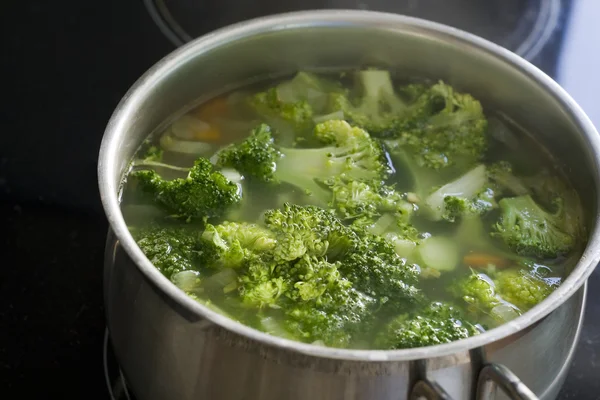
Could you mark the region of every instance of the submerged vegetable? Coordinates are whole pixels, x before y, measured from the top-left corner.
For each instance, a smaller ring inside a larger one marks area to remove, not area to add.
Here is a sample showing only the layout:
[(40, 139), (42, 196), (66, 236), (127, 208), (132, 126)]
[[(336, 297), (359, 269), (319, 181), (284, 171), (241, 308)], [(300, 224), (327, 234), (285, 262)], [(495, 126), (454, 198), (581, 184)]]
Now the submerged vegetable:
[(520, 135), (499, 134), (498, 123), (492, 124), (493, 135), (487, 134), (487, 118), (478, 100), (442, 82), (398, 84), (388, 71), (371, 69), (356, 72), (354, 84), (347, 85), (347, 78), (300, 72), (290, 79), (216, 98), (174, 121), (158, 141), (146, 141), (135, 158), (123, 192), (124, 216), (141, 250), (166, 278), (194, 299), (216, 311), (269, 334), (316, 345), (349, 348), (399, 349), (436, 345), (467, 338), (519, 316), (549, 296), (564, 276), (564, 266), (578, 257), (585, 242), (581, 205), (577, 194), (559, 174), (541, 165), (522, 172), (502, 158), (529, 158), (529, 154), (519, 152)]

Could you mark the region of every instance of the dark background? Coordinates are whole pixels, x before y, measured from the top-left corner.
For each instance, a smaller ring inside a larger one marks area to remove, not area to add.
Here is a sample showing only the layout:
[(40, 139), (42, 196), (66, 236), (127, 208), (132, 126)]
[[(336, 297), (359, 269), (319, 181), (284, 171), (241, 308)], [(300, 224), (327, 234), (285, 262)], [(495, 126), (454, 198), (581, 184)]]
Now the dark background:
[[(108, 0), (101, 2), (67, 0), (63, 1), (6, 1), (0, 13), (3, 45), (2, 64), (4, 80), (0, 94), (3, 98), (0, 117), (0, 362), (0, 397), (7, 398), (26, 395), (41, 398), (69, 396), (75, 398), (108, 399), (104, 378), (102, 354), (104, 319), (102, 303), (102, 276), (103, 248), (107, 226), (99, 200), (96, 175), (97, 154), (105, 125), (118, 102), (128, 88), (144, 71), (174, 48), (153, 23), (140, 0)], [(577, 354), (561, 399), (600, 399), (600, 324), (600, 275), (596, 272), (591, 279), (586, 325)], [(556, 71), (555, 54), (548, 52), (539, 56), (535, 63), (552, 74)], [(558, 36), (551, 51), (561, 52), (561, 40)]]

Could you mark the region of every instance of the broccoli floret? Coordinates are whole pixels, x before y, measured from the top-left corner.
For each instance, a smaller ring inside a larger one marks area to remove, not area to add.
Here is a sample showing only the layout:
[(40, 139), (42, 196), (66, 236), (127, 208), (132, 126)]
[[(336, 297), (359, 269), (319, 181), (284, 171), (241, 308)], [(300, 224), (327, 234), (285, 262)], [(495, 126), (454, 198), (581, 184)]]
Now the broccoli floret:
[(142, 191), (153, 196), (156, 205), (173, 214), (177, 217), (189, 220), (196, 218), (216, 217), (221, 215), (230, 207), (240, 201), (241, 197), (240, 189), (237, 184), (231, 181), (221, 173), (214, 170), (209, 160), (204, 158), (198, 158), (189, 172), (186, 178), (179, 178), (171, 180), (165, 180), (154, 170), (141, 170), (133, 171), (130, 175), (136, 179)]
[(259, 308), (271, 307), (276, 308), (280, 307), (277, 304), (281, 296), (288, 291), (294, 285), (283, 277), (276, 274), (276, 265), (266, 257), (261, 258), (251, 258), (247, 263), (246, 270), (244, 274), (240, 276), (240, 285), (239, 294), (244, 305), (248, 307)]
[(496, 289), (502, 299), (514, 305), (524, 312), (530, 309), (542, 301), (553, 292), (557, 285), (554, 281), (543, 279), (535, 274), (523, 269), (509, 269), (507, 270), (499, 271), (494, 278)]
[(335, 347), (347, 347), (355, 336), (367, 329), (364, 325), (371, 324), (373, 299), (349, 287), (350, 289), (330, 294), (331, 304), (316, 305), (312, 302), (303, 302), (286, 310), (286, 318), (284, 325), (291, 334), (303, 341), (311, 343), (319, 341), (328, 346)]
[(249, 100), (249, 104), (264, 122), (274, 127), (279, 136), (278, 137), (281, 142), (287, 145), (294, 143), (296, 136), (301, 135), (310, 130), (313, 125), (313, 112), (312, 108), (307, 101), (303, 100), (295, 102), (285, 102), (281, 99), (277, 88), (270, 88), (263, 92), (260, 92), (252, 96)]
[(255, 94), (249, 98), (249, 104), (262, 121), (272, 126), (275, 130), (279, 143), (288, 146), (300, 139), (304, 139), (313, 127), (316, 121), (327, 120), (321, 114), (328, 112), (329, 97), (334, 93), (344, 93), (345, 91), (339, 83), (322, 78), (310, 73), (301, 71), (290, 80), (282, 82), (276, 86)]
[(149, 146), (142, 160), (146, 162), (150, 161), (155, 162), (159, 162), (162, 160), (163, 154), (163, 150), (155, 145), (150, 145), (152, 146)]
[(250, 136), (240, 143), (230, 145), (219, 151), (213, 159), (219, 167), (230, 167), (234, 168), (244, 176), (260, 178), (262, 181), (269, 182), (273, 180), (273, 176), (276, 170), (276, 164), (281, 156), (280, 152), (274, 145), (270, 127), (264, 123), (252, 130)]
[(251, 264), (248, 273), (241, 278), (242, 286), (240, 292), (243, 304), (250, 307), (271, 309), (280, 314), (283, 322), (273, 327), (273, 320), (267, 328), (273, 333), (305, 342), (320, 341), (329, 346), (343, 347), (347, 346), (354, 333), (358, 332), (360, 324), (368, 320), (372, 316), (374, 300), (354, 289), (352, 283), (343, 277), (339, 271), (340, 262), (331, 263), (322, 257), (304, 255), (299, 259), (289, 263), (269, 264), (263, 260), (262, 264), (255, 263)]
[(354, 239), (354, 245), (351, 251), (347, 251), (344, 257), (340, 259), (342, 265), (340, 270), (350, 281), (354, 283), (356, 288), (366, 294), (378, 300), (380, 304), (386, 304), (395, 309), (407, 309), (419, 304), (423, 299), (423, 295), (413, 284), (417, 282), (419, 271), (418, 267), (398, 255), (393, 244), (381, 236), (371, 234), (362, 229), (354, 228), (358, 240)]
[(346, 279), (353, 284), (354, 288), (375, 299), (381, 304), (389, 303), (399, 307), (409, 308), (421, 301), (422, 293), (412, 285), (417, 282), (418, 268), (396, 254), (393, 244), (379, 236), (371, 234), (363, 229), (344, 225), (340, 219), (330, 212), (315, 206), (302, 206), (286, 204), (282, 210), (270, 210), (265, 213), (265, 226), (275, 234), (277, 243), (271, 253), (276, 264), (286, 264), (306, 256), (324, 258), (331, 263), (340, 262), (339, 270)]
[(223, 167), (231, 167), (264, 182), (285, 182), (300, 188), (325, 204), (330, 200), (331, 194), (321, 182), (335, 177), (342, 176), (355, 180), (366, 180), (383, 179), (389, 170), (384, 158), (383, 150), (364, 130), (351, 126), (342, 120), (332, 120), (318, 124), (315, 128), (315, 137), (328, 146), (317, 148), (293, 148), (275, 147), (268, 126), (262, 125), (256, 128), (248, 139), (241, 143), (228, 146), (220, 151), (216, 156), (216, 165)]
[(277, 92), (280, 100), (286, 103), (290, 103), (307, 102), (313, 110), (315, 114), (320, 114), (327, 111), (329, 104), (330, 95), (334, 93), (342, 93), (346, 92), (339, 82), (326, 79), (305, 71), (299, 71), (291, 80), (280, 83), (277, 87)]
[(285, 295), (292, 303), (285, 309), (286, 319), (283, 326), (294, 336), (308, 342), (321, 341), (328, 346), (341, 347), (347, 346), (354, 333), (359, 330), (359, 324), (364, 323), (371, 317), (375, 300), (354, 289), (352, 283), (341, 275), (339, 270), (341, 263), (337, 262), (332, 263), (322, 258), (305, 255), (295, 263), (286, 267), (279, 266), (280, 272), (290, 284), (290, 289)]
[(479, 315), (482, 313), (487, 314), (491, 313), (494, 308), (502, 303), (501, 299), (496, 293), (495, 285), (492, 279), (486, 274), (474, 272), (467, 277), (459, 279), (449, 286), (448, 291), (457, 298), (465, 302), (467, 310), (472, 314)]
[(500, 238), (514, 251), (520, 255), (537, 257), (542, 259), (553, 258), (566, 254), (572, 250), (576, 243), (576, 239), (572, 233), (577, 229), (571, 226), (572, 222), (566, 215), (561, 199), (556, 200), (556, 211), (552, 213), (544, 209), (534, 201), (530, 195), (522, 196), (502, 199), (499, 204), (502, 213), (499, 220), (493, 227), (495, 231), (492, 235)]
[(253, 252), (262, 252), (270, 250), (275, 246), (275, 239), (273, 234), (269, 231), (257, 225), (248, 223), (240, 223), (226, 222), (216, 226), (207, 224), (201, 238), (208, 254), (211, 250), (214, 254), (212, 258), (205, 260), (206, 266), (222, 268), (238, 268), (250, 258)]
[(547, 297), (556, 287), (560, 281), (556, 279), (543, 279), (535, 269), (529, 271), (523, 268), (511, 268), (499, 271), (492, 271), (489, 275), (481, 273), (473, 273), (467, 277), (455, 281), (449, 288), (449, 292), (457, 298), (465, 302), (467, 309), (471, 314), (479, 316), (488, 315), (496, 321), (503, 323), (512, 319), (527, 311)]
[(354, 235), (352, 231), (346, 227), (331, 213), (321, 208), (314, 206), (301, 206), (285, 203), (282, 209), (276, 209), (268, 210), (264, 215), (264, 222), (268, 229), (274, 233), (277, 243), (273, 251), (274, 260), (290, 261), (300, 258), (306, 254), (313, 256), (338, 256), (349, 250)]
[(138, 245), (146, 256), (159, 271), (169, 279), (174, 275), (182, 271), (193, 270), (197, 270), (197, 266), (207, 257), (207, 251), (200, 245), (198, 234), (188, 228), (162, 227), (151, 226), (144, 228), (131, 230)]
[(494, 194), (492, 189), (488, 187), (486, 168), (482, 163), (457, 179), (442, 186), (426, 198), (424, 204), (428, 207), (429, 215), (433, 220), (439, 220), (443, 219), (452, 222), (464, 215), (481, 215), (495, 207)]
[(409, 106), (403, 117), (399, 118), (386, 141), (391, 148), (406, 148), (410, 152), (418, 156), (417, 160), (418, 164), (437, 169), (459, 164), (468, 164), (479, 160), (487, 147), (487, 138), (485, 134), (487, 126), (487, 120), (484, 114), (480, 103), (468, 94), (457, 93), (450, 86), (441, 82), (432, 86), (418, 97), (416, 101)]
[(433, 301), (426, 309), (418, 313), (404, 314), (393, 319), (379, 334), (375, 343), (378, 348), (385, 349), (397, 349), (422, 347), (443, 344), (477, 335), (482, 332), (474, 324), (464, 319), (459, 310), (447, 304)]
[(385, 213), (397, 214), (402, 221), (408, 221), (415, 210), (415, 205), (406, 200), (406, 194), (398, 192), (391, 186), (381, 184), (381, 181), (366, 182), (338, 178), (328, 182), (333, 193), (333, 199), (332, 204), (340, 215), (345, 219), (366, 218), (373, 219), (380, 216)]
[(343, 112), (345, 118), (376, 136), (384, 136), (390, 129), (394, 129), (397, 118), (406, 108), (405, 103), (395, 92), (389, 71), (379, 70), (365, 70), (357, 72), (356, 76), (357, 86), (360, 87), (361, 95), (355, 107), (345, 93), (340, 93), (331, 95), (332, 108)]

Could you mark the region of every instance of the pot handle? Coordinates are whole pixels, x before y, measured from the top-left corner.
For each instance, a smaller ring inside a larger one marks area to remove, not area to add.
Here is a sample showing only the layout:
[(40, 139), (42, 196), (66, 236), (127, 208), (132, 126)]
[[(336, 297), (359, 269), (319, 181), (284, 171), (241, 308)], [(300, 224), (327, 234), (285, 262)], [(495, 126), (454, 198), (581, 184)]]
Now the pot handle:
[(431, 381), (427, 379), (423, 379), (416, 382), (409, 396), (409, 400), (420, 400), (424, 399), (431, 400), (453, 400), (447, 393), (440, 385), (435, 382)]
[[(494, 388), (498, 387), (512, 400), (539, 400), (537, 396), (511, 371), (504, 365), (494, 363), (490, 363), (483, 366), (478, 375), (475, 396), (475, 400), (488, 400), (494, 392)], [(412, 388), (409, 394), (409, 400), (452, 400), (449, 394), (437, 383), (426, 378), (417, 381)]]
[(491, 363), (484, 366), (480, 371), (477, 384), (476, 400), (487, 400), (492, 392), (494, 387), (498, 387), (512, 400), (538, 400), (537, 396), (509, 369), (505, 366), (500, 364)]

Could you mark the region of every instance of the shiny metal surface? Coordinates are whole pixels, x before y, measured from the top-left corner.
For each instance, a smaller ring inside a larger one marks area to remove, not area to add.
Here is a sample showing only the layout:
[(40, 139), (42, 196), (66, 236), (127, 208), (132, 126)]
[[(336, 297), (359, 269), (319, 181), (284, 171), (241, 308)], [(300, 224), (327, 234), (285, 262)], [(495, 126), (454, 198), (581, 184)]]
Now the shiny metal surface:
[[(568, 95), (545, 74), (512, 53), (467, 33), (429, 22), (388, 14), (340, 10), (296, 13), (264, 18), (228, 27), (198, 39), (172, 53), (147, 72), (124, 97), (108, 125), (100, 153), (99, 174), (101, 197), (112, 230), (106, 242), (105, 297), (108, 324), (117, 356), (133, 391), (140, 400), (177, 399), (405, 399), (416, 380), (414, 361), (423, 360), (428, 378), (440, 384), (455, 400), (471, 397), (481, 360), (473, 360), (473, 353), (482, 354), (485, 362), (500, 362), (514, 371), (532, 391), (542, 398), (554, 399), (572, 354), (573, 338), (577, 336), (585, 293), (582, 286), (599, 260), (598, 224), (599, 137), (588, 118)], [(128, 161), (144, 138), (155, 128), (193, 102), (253, 78), (294, 71), (301, 68), (340, 68), (367, 65), (390, 67), (401, 73), (440, 78), (482, 99), (486, 107), (500, 109), (532, 133), (555, 155), (581, 194), (589, 213), (590, 241), (580, 261), (559, 289), (532, 310), (511, 322), (476, 337), (444, 345), (409, 350), (375, 351), (334, 349), (298, 343), (267, 335), (232, 321), (189, 299), (156, 270), (131, 238), (119, 208), (119, 186)]]

